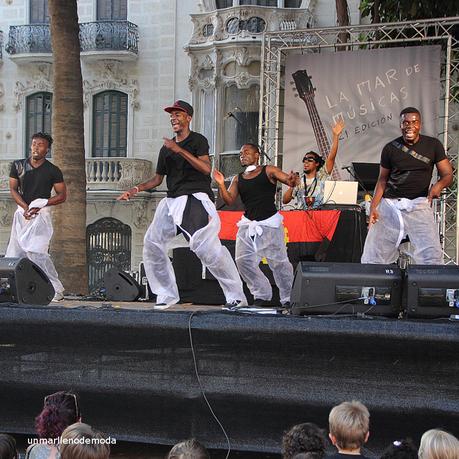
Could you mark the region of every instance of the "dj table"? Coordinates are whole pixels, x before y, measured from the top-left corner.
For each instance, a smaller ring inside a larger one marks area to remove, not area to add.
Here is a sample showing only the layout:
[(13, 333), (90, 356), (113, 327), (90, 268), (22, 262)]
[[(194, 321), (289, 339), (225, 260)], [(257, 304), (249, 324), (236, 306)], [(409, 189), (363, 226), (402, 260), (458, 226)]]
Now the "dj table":
[[(298, 261), (359, 262), (362, 252), (367, 230), (365, 213), (360, 206), (328, 206), (322, 210), (300, 211), (280, 211), (284, 218), (285, 236), (289, 258), (295, 270)], [(203, 270), (199, 259), (187, 248), (178, 248), (173, 251), (173, 264), (182, 301), (204, 304), (220, 304), (225, 302), (221, 289), (215, 279), (207, 270)], [(219, 236), (234, 258), (235, 240), (238, 229), (236, 225), (244, 212), (238, 211), (220, 211), (221, 229)], [(267, 265), (262, 263), (262, 269), (274, 286), (274, 281)]]

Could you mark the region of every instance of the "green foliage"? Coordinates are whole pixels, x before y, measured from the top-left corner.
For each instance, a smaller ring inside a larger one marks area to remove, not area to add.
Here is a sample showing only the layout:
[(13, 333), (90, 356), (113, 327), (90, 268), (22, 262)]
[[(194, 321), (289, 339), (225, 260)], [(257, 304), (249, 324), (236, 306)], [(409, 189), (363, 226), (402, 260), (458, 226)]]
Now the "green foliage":
[[(360, 5), (360, 10), (363, 17), (369, 16), (374, 23), (377, 17), (379, 12), (379, 22), (394, 22), (445, 17), (459, 16), (459, 2), (455, 0), (375, 0), (361, 0)], [(375, 11), (375, 3), (377, 6), (377, 11)]]

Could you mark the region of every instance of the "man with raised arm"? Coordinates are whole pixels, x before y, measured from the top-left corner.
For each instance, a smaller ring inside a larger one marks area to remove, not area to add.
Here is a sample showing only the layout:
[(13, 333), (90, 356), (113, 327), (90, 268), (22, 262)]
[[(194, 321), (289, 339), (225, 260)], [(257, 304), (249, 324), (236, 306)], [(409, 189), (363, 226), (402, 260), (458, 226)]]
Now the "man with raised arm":
[(220, 193), (226, 204), (232, 205), (239, 194), (245, 207), (245, 214), (237, 224), (239, 228), (236, 239), (235, 259), (239, 272), (255, 299), (254, 305), (263, 306), (270, 302), (272, 298), (272, 289), (270, 283), (259, 267), (260, 261), (265, 257), (272, 272), (279, 291), (281, 305), (289, 305), (293, 279), (293, 268), (288, 259), (284, 236), (283, 218), (275, 206), (275, 195), (278, 181), (290, 186), (295, 183), (295, 174), (292, 172), (288, 175), (278, 168), (273, 166), (259, 166), (260, 151), (258, 146), (249, 143), (242, 146), (240, 153), (241, 164), (245, 167), (245, 171), (234, 178), (228, 189), (225, 187), (223, 174), (217, 170), (214, 171), (214, 178), (218, 185)]
[[(394, 263), (398, 257), (398, 248), (402, 240), (408, 235), (413, 250), (411, 254), (415, 264), (443, 264), (443, 257), (438, 228), (435, 223), (431, 207), (432, 199), (439, 197), (443, 189), (451, 184), (453, 178), (451, 165), (445, 154), (444, 147), (438, 139), (420, 134), (421, 126), (421, 114), (416, 108), (408, 107), (400, 112), (400, 125), (402, 136), (388, 143), (382, 150), (380, 166), (380, 172), (370, 210), (370, 228), (367, 236), (361, 263), (386, 264)], [(429, 188), (434, 164), (438, 172), (439, 180)]]
[[(63, 203), (66, 199), (66, 187), (61, 170), (45, 158), (53, 142), (52, 138), (48, 133), (39, 132), (32, 135), (31, 154), (28, 158), (14, 161), (11, 168), (9, 180), (10, 192), (18, 207), (14, 215), (10, 239), (5, 255), (7, 257), (26, 257), (36, 264), (45, 272), (53, 286), (55, 293), (53, 301), (60, 301), (64, 299), (64, 288), (58, 277), (58, 274), (48, 252), (53, 230), (50, 207)], [(55, 194), (51, 197), (52, 189)]]
[(147, 278), (151, 289), (157, 296), (157, 305), (168, 305), (177, 303), (180, 299), (175, 276), (172, 265), (167, 254), (167, 245), (177, 234), (182, 233), (189, 243), (190, 248), (200, 259), (203, 264), (215, 277), (222, 288), (228, 306), (242, 306), (247, 304), (239, 274), (229, 252), (221, 243), (218, 237), (220, 226), (220, 220), (214, 204), (214, 196), (211, 189), (209, 147), (207, 139), (203, 135), (189, 130), (193, 114), (193, 107), (185, 101), (179, 100), (164, 110), (170, 114), (170, 122), (175, 135), (174, 139), (164, 138), (164, 144), (160, 151), (155, 174), (151, 179), (132, 188), (121, 195), (117, 200), (128, 200), (138, 192), (152, 189), (160, 185), (166, 175), (168, 196), (159, 202), (153, 220), (144, 237), (143, 259)]

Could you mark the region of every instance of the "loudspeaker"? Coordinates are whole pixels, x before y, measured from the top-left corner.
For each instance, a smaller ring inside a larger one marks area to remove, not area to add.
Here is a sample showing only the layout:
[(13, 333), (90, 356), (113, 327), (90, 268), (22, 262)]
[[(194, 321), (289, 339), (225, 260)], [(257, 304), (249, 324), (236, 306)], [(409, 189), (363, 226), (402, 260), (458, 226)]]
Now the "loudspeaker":
[(119, 301), (135, 301), (140, 296), (141, 290), (140, 286), (134, 278), (128, 274), (116, 268), (113, 268), (105, 272), (103, 284), (106, 290), (106, 296), (108, 300)]
[(397, 316), (401, 310), (402, 276), (401, 270), (397, 266), (391, 265), (377, 265), (350, 263), (333, 263), (299, 262), (295, 274), (291, 297), (292, 314), (297, 315), (326, 314), (345, 314), (366, 313), (370, 315)]
[(54, 289), (47, 276), (39, 266), (26, 258), (0, 258), (0, 302), (11, 302), (23, 304), (42, 305), (48, 305), (53, 298), (55, 293)]
[(428, 318), (458, 316), (459, 318), (459, 266), (455, 265), (408, 265), (406, 272), (405, 286), (406, 294), (406, 310), (408, 317)]

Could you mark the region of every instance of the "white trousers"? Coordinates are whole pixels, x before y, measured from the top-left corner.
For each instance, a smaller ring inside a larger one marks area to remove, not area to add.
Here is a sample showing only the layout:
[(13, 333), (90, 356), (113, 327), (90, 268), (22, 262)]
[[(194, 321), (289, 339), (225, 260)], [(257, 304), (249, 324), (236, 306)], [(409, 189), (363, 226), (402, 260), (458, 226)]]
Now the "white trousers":
[(48, 252), (50, 240), (53, 234), (53, 228), (51, 218), (50, 209), (46, 207), (41, 209), (34, 219), (26, 220), (23, 215), (24, 209), (18, 207), (14, 215), (10, 239), (5, 255), (7, 257), (21, 258), (26, 257), (36, 264), (45, 272), (53, 286), (56, 293), (64, 293), (64, 288), (58, 277), (58, 274)]
[(272, 288), (269, 281), (261, 270), (259, 265), (263, 257), (265, 257), (272, 272), (276, 284), (279, 290), (280, 300), (282, 304), (289, 302), (293, 283), (293, 267), (288, 259), (286, 247), (284, 240), (284, 227), (281, 223), (278, 227), (264, 226), (261, 221), (256, 227), (257, 231), (251, 231), (250, 225), (240, 225), (237, 233), (235, 258), (238, 269), (254, 298), (269, 301), (272, 297)]
[[(165, 198), (161, 200), (155, 212), (154, 218), (145, 235), (143, 253), (143, 259), (147, 278), (151, 289), (157, 296), (157, 303), (174, 304), (180, 300), (174, 271), (170, 260), (167, 254), (167, 245), (177, 234), (176, 226), (182, 219), (180, 215), (174, 215), (178, 207), (183, 214), (184, 205), (176, 206), (178, 200), (187, 196), (177, 198)], [(246, 300), (243, 290), (242, 282), (236, 267), (227, 248), (222, 245), (218, 237), (220, 229), (220, 220), (214, 204), (200, 193), (193, 195), (199, 199), (209, 216), (209, 223), (204, 227), (198, 230), (190, 237), (189, 244), (190, 249), (196, 254), (203, 264), (219, 282), (228, 303), (239, 300)]]
[(412, 251), (410, 255), (413, 259), (415, 264), (443, 264), (443, 256), (437, 227), (435, 223), (432, 210), (426, 198), (418, 198), (414, 200), (400, 200), (383, 198), (378, 206), (379, 216), (378, 221), (370, 227), (365, 243), (363, 254), (361, 259), (361, 263), (382, 264), (389, 264), (397, 261), (399, 254), (398, 250), (401, 240), (408, 235), (411, 243)]

